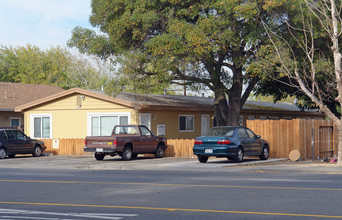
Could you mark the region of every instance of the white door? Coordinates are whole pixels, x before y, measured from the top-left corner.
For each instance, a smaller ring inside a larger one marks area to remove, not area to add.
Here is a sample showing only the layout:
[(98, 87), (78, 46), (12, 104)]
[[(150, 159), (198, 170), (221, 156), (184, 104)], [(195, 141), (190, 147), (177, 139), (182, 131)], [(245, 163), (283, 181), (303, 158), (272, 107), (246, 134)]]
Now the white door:
[(209, 115), (201, 115), (201, 135), (204, 135), (206, 132), (210, 127), (210, 119)]
[(141, 125), (145, 125), (147, 128), (151, 130), (151, 114), (149, 113), (141, 113), (140, 116), (140, 123)]

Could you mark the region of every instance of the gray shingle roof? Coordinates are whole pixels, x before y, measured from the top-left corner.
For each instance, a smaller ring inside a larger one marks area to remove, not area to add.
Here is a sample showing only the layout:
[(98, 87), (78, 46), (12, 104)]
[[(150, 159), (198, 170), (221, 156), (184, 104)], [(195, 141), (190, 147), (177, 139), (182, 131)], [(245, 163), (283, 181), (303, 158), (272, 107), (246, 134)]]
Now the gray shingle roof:
[[(121, 99), (142, 105), (154, 106), (155, 105), (161, 106), (188, 107), (200, 107), (213, 108), (214, 99), (213, 98), (194, 96), (170, 95), (145, 94), (144, 94), (122, 93), (115, 97)], [(302, 111), (299, 107), (292, 103), (276, 103), (270, 102), (250, 101), (248, 99), (242, 109), (250, 109), (269, 110), (292, 111)]]
[(33, 101), (59, 92), (64, 91), (65, 90), (56, 86), (36, 84), (10, 83), (12, 82), (0, 82), (0, 111), (14, 111), (15, 107), (23, 104), (28, 103)]

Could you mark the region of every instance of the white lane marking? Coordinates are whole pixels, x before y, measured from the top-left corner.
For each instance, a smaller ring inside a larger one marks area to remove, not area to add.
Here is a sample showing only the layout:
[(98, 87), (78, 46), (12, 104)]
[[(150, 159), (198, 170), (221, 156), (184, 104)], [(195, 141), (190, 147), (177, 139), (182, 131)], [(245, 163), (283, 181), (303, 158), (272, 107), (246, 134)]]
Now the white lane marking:
[[(105, 213), (67, 213), (49, 212), (33, 211), (27, 210), (7, 209), (0, 209), (0, 214), (6, 214), (23, 215), (27, 215), (25, 216), (0, 216), (1, 219), (5, 218), (10, 219), (8, 218), (23, 219), (35, 219), (46, 220), (50, 220), (61, 219), (59, 218), (45, 218), (41, 216), (45, 215), (66, 216), (71, 217), (78, 217), (96, 219), (105, 219), (116, 220), (121, 219), (124, 217), (134, 217), (138, 215), (139, 214), (133, 214)], [(40, 215), (41, 217), (29, 217), (29, 215)]]
[(287, 179), (248, 179), (251, 181), (271, 181), (276, 182), (274, 181), (279, 182), (318, 182), (323, 183), (332, 182), (334, 181), (324, 180), (303, 180)]
[(37, 220), (35, 219), (40, 220), (60, 220), (60, 218), (50, 218), (34, 217), (27, 217), (11, 216), (1, 216), (2, 220), (4, 219), (2, 218), (13, 219), (32, 219)]
[(54, 174), (38, 173), (13, 173), (13, 175), (28, 176), (74, 176), (76, 175), (72, 175), (58, 174)]

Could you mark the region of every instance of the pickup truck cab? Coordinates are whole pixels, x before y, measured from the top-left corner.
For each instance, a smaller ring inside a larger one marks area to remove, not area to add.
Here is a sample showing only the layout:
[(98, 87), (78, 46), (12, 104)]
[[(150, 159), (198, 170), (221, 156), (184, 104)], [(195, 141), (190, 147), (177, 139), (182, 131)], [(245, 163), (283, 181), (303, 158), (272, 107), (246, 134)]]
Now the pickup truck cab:
[(15, 157), (16, 154), (31, 154), (36, 157), (41, 156), (42, 152), (47, 149), (46, 148), (43, 141), (32, 139), (19, 130), (15, 129), (0, 129), (0, 159), (3, 159), (7, 156), (11, 158)]
[(123, 160), (130, 160), (133, 158), (137, 157), (138, 154), (145, 154), (143, 153), (154, 154), (158, 158), (164, 157), (164, 153), (167, 148), (167, 138), (159, 136), (155, 136), (146, 126), (142, 125), (118, 125), (113, 128), (112, 136), (87, 136), (85, 139), (85, 145), (84, 152), (94, 152), (95, 160), (103, 160), (106, 155), (114, 156), (117, 155), (121, 156)]

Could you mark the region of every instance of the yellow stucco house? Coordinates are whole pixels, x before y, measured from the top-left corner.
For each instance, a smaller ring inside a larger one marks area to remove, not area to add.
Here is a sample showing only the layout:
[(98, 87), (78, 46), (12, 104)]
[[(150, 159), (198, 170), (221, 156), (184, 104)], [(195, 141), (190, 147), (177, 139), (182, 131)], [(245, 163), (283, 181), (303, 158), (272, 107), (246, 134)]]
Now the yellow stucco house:
[[(54, 94), (16, 107), (15, 111), (24, 115), (24, 132), (32, 138), (45, 139), (80, 138), (85, 138), (85, 136), (103, 136), (110, 135), (114, 125), (121, 124), (144, 124), (153, 132), (157, 135), (163, 135), (170, 139), (192, 139), (205, 133), (206, 130), (214, 126), (214, 111), (212, 98), (188, 96), (174, 95), (138, 94), (124, 93), (120, 94), (115, 98), (110, 97), (99, 92), (90, 91), (77, 88), (65, 90)], [(241, 125), (245, 125), (247, 120), (259, 119), (264, 120), (269, 120), (303, 118), (309, 118), (324, 119), (324, 115), (320, 112), (308, 111), (301, 111), (295, 104), (285, 103), (272, 103), (251, 101), (247, 101), (244, 106), (241, 112), (240, 121)]]
[(101, 136), (110, 135), (113, 126), (117, 124), (143, 124), (150, 128), (156, 135), (163, 135), (169, 138), (185, 139), (198, 137), (209, 128), (213, 126), (213, 107), (210, 100), (204, 102), (202, 97), (187, 97), (183, 99), (181, 96), (148, 95), (130, 94), (121, 94), (115, 98), (96, 92), (76, 88), (64, 91), (16, 107), (14, 111), (24, 113), (24, 129), (25, 133), (33, 138), (45, 139), (74, 138), (83, 138), (86, 136)]

